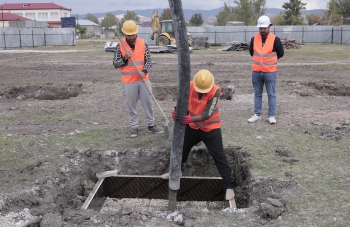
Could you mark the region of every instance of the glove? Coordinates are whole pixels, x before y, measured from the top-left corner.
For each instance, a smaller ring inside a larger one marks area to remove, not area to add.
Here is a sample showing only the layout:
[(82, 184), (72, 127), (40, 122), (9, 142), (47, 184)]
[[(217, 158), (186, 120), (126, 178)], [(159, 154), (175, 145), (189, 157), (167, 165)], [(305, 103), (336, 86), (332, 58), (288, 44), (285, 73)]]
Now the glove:
[(175, 120), (177, 119), (176, 108), (176, 106), (172, 112), (172, 119)]
[(182, 118), (182, 124), (188, 124), (192, 122), (192, 117), (189, 113), (188, 115)]

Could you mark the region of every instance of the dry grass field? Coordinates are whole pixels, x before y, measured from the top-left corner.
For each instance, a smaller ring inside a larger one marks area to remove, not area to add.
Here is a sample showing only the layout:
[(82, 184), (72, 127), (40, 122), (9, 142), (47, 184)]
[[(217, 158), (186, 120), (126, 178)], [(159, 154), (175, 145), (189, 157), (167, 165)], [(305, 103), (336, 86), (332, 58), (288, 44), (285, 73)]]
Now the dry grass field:
[[(165, 140), (162, 135), (151, 135), (146, 132), (147, 123), (142, 108), (139, 103), (140, 133), (136, 139), (129, 138), (128, 117), (125, 108), (120, 73), (112, 64), (113, 53), (102, 51), (106, 40), (78, 40), (77, 45), (68, 47), (53, 47), (0, 51), (0, 205), (0, 216), (1, 226), (28, 226), (29, 221), (46, 226), (175, 226), (179, 224), (167, 220), (167, 210), (162, 213), (133, 209), (129, 212), (111, 211), (106, 213), (79, 210), (96, 182), (95, 173), (109, 170), (117, 166), (111, 162), (111, 151), (127, 160), (121, 161), (121, 174), (150, 175), (159, 175), (167, 171), (171, 146), (172, 127), (169, 140)], [(237, 187), (239, 210), (232, 212), (217, 210), (179, 210), (184, 219), (183, 226), (325, 226), (350, 226), (350, 47), (337, 45), (304, 45), (299, 49), (286, 50), (283, 58), (279, 60), (277, 86), (277, 124), (269, 125), (267, 121), (267, 99), (264, 93), (262, 121), (250, 124), (246, 121), (253, 113), (253, 90), (251, 82), (251, 58), (248, 52), (220, 51), (220, 47), (204, 50), (196, 50), (191, 53), (191, 76), (201, 69), (208, 69), (214, 74), (216, 83), (222, 87), (232, 85), (236, 88), (232, 100), (221, 100), (222, 126), (224, 145), (234, 165), (243, 161), (250, 174)], [(171, 111), (176, 103), (178, 68), (176, 53), (152, 53), (153, 64), (150, 75), (154, 93), (165, 113), (171, 118)], [(197, 169), (186, 174), (218, 176), (217, 172), (204, 171), (207, 163), (199, 163)], [(165, 120), (154, 105), (157, 126), (162, 126)], [(242, 154), (242, 160), (237, 160), (237, 153)], [(203, 156), (208, 157), (203, 146)]]

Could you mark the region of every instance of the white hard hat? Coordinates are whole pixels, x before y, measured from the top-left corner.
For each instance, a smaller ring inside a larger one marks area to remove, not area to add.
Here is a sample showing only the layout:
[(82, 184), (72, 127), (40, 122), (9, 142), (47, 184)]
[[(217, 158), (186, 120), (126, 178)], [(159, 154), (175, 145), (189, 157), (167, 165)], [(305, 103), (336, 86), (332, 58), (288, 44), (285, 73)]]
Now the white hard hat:
[(263, 28), (269, 27), (271, 24), (272, 26), (270, 18), (268, 16), (264, 15), (260, 17), (259, 18), (257, 23), (257, 27), (260, 28), (260, 27)]

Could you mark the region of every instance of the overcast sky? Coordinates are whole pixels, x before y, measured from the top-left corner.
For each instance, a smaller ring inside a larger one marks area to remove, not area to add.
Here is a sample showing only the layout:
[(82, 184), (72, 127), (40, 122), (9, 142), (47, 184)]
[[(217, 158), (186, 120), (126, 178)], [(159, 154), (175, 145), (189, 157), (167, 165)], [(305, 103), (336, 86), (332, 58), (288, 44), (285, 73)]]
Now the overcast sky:
[[(53, 0), (54, 3), (64, 7), (72, 9), (72, 14), (103, 13), (119, 10), (140, 10), (144, 9), (165, 8), (169, 8), (169, 0)], [(182, 4), (184, 9), (191, 9), (195, 10), (197, 9), (204, 10), (215, 9), (224, 6), (224, 1), (231, 7), (235, 6), (232, 0), (182, 0)], [(330, 0), (300, 0), (304, 3), (307, 3), (306, 9), (326, 9), (327, 4)], [(289, 0), (266, 0), (268, 8), (278, 8), (282, 9), (283, 2), (289, 2)], [(48, 3), (53, 1), (47, 0), (5, 0), (1, 3), (27, 3), (31, 2), (40, 3)]]

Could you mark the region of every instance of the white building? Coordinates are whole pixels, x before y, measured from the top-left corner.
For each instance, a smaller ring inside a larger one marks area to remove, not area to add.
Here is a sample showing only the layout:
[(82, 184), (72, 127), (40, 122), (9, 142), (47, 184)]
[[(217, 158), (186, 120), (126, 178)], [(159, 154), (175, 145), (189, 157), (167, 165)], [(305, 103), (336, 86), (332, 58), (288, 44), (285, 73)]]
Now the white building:
[(14, 14), (33, 20), (38, 21), (42, 21), (48, 23), (50, 27), (54, 27), (58, 28), (61, 27), (61, 17), (71, 17), (71, 9), (66, 8), (56, 4), (52, 2), (53, 3), (5, 3), (0, 6), (1, 13), (8, 12)]

